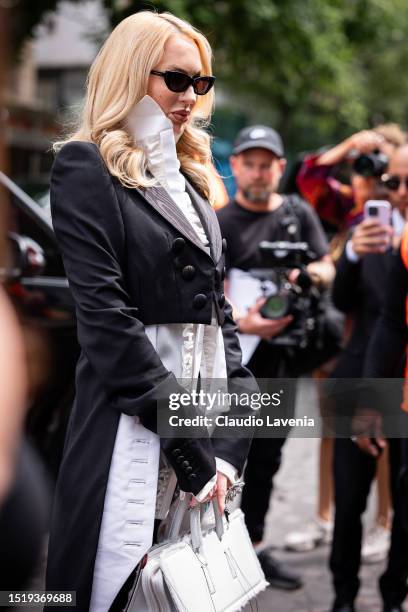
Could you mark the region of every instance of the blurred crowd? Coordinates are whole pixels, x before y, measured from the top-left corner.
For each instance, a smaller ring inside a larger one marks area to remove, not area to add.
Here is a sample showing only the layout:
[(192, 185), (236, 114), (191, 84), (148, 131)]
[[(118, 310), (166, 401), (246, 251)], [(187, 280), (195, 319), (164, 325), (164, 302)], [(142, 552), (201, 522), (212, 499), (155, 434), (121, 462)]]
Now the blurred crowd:
[[(239, 133), (230, 163), (238, 186), (235, 198), (218, 212), (221, 229), (229, 244), (226, 292), (235, 308), (235, 315), (245, 348), (247, 335), (259, 337), (248, 353), (247, 365), (257, 377), (296, 377), (305, 372), (302, 343), (308, 345), (306, 370), (318, 380), (340, 381), (340, 392), (329, 398), (324, 386), (319, 385), (322, 428), (317, 513), (314, 521), (287, 535), (286, 547), (295, 551), (309, 551), (323, 542), (331, 544), (330, 565), (334, 589), (333, 612), (352, 612), (359, 587), (360, 562), (389, 561), (379, 584), (385, 612), (400, 610), (407, 591), (408, 561), (406, 502), (406, 427), (402, 384), (406, 344), (406, 266), (408, 254), (404, 237), (408, 200), (408, 149), (406, 133), (396, 124), (385, 124), (353, 134), (341, 143), (304, 156), (290, 182), (296, 193), (283, 194), (279, 188), (285, 167), (283, 144), (278, 133), (266, 126), (253, 126)], [(262, 541), (265, 517), (285, 438), (253, 441), (246, 469), (242, 506), (254, 545), (262, 548), (259, 557), (266, 576), (278, 588), (297, 589), (302, 583), (301, 577), (279, 563)], [(358, 380), (395, 377), (395, 394), (386, 398), (385, 407), (376, 400), (383, 389), (359, 392)], [(373, 479), (377, 479), (377, 518), (363, 541), (362, 519)], [(297, 268), (295, 259), (282, 262), (285, 253), (301, 252), (302, 241), (313, 251), (314, 259)], [(256, 269), (269, 267), (275, 270), (275, 288), (265, 289), (268, 273), (255, 285)], [(312, 300), (313, 287), (320, 289), (316, 303), (322, 305), (322, 322)], [(321, 343), (306, 329), (310, 322)], [(391, 417), (402, 404), (398, 422)], [(262, 256), (267, 249), (273, 258), (268, 261)], [(284, 282), (276, 271), (285, 268)], [(299, 305), (299, 295), (306, 299)], [(306, 309), (308, 320), (302, 319)]]

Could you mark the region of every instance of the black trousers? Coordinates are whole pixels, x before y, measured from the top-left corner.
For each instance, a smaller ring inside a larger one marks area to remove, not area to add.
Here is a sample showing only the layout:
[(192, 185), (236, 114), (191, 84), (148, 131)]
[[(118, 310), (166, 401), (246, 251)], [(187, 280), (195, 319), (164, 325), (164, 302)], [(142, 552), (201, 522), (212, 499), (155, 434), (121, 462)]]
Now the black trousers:
[[(273, 488), (273, 479), (281, 464), (282, 448), (287, 438), (290, 428), (286, 429), (279, 438), (257, 438), (256, 433), (251, 445), (244, 474), (244, 485), (241, 501), (241, 508), (245, 516), (246, 525), (252, 541), (257, 542), (263, 539), (265, 518), (269, 507), (269, 503)], [(276, 378), (290, 378), (290, 371), (282, 349), (273, 347), (265, 341), (261, 341), (247, 366), (257, 379), (264, 379), (263, 390), (276, 391)], [(285, 412), (281, 415), (289, 418), (293, 416), (296, 397), (296, 391), (293, 385), (290, 397), (287, 397)], [(262, 410), (264, 417), (267, 410)]]
[[(360, 566), (362, 538), (362, 524), (361, 517), (366, 507), (369, 491), (376, 472), (376, 459), (363, 452), (349, 438), (339, 438), (335, 440), (334, 463), (335, 501), (336, 507), (334, 529), (330, 563), (337, 604), (352, 603), (356, 597), (360, 584), (358, 575)], [(406, 441), (398, 439), (389, 439), (391, 487), (394, 510), (390, 548), (387, 568), (380, 579), (380, 590), (384, 602), (390, 605), (400, 605), (408, 592), (407, 582), (408, 576), (408, 531), (405, 527), (406, 519), (403, 501), (404, 494), (400, 477), (403, 468), (402, 455)]]
[(273, 478), (280, 466), (281, 462), (281, 450), (287, 438), (254, 438), (249, 452), (247, 464), (244, 474), (245, 485), (243, 489), (241, 504), (241, 508), (245, 516), (245, 520), (248, 531), (252, 541), (257, 542), (262, 541), (264, 530), (265, 517), (268, 510), (270, 498), (273, 488)]

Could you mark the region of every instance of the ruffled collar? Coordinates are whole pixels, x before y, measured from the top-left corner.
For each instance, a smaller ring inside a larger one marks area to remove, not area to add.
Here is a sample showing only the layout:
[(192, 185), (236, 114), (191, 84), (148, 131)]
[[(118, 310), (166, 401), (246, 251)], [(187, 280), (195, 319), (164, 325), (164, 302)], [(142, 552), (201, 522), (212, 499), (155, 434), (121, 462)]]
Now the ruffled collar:
[(180, 194), (185, 192), (185, 180), (180, 171), (180, 163), (177, 156), (176, 145), (172, 123), (165, 115), (160, 107), (150, 96), (146, 95), (133, 108), (127, 118), (127, 127), (135, 143), (145, 151), (149, 170), (164, 188), (170, 192)]

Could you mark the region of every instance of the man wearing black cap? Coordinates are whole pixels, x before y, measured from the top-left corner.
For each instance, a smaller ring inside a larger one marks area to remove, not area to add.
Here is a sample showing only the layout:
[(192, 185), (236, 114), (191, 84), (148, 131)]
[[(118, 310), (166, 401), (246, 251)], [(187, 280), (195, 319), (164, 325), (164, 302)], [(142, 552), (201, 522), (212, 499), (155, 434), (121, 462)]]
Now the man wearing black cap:
[[(248, 271), (263, 267), (259, 245), (263, 241), (305, 241), (317, 256), (319, 260), (308, 265), (307, 271), (310, 278), (314, 281), (326, 284), (334, 277), (334, 268), (327, 254), (328, 246), (320, 221), (311, 207), (297, 196), (285, 196), (278, 193), (278, 188), (286, 163), (282, 141), (278, 133), (270, 127), (258, 125), (242, 129), (235, 141), (230, 162), (237, 186), (235, 198), (217, 212), (222, 234), (227, 242), (226, 262), (227, 268), (226, 292), (234, 307), (234, 314), (241, 336), (241, 343), (248, 367), (257, 378), (294, 377), (296, 373), (289, 360), (286, 347), (272, 345), (269, 341), (283, 332), (294, 318), (290, 315), (275, 319), (267, 319), (261, 315), (260, 310), (265, 301), (260, 290), (260, 284)], [(246, 484), (242, 495), (242, 507), (250, 536), (255, 546), (261, 546), (264, 530), (264, 523), (272, 490), (272, 480), (280, 465), (282, 447), (286, 438), (254, 438), (250, 452), (244, 478)], [(300, 578), (277, 562), (271, 555), (269, 549), (264, 549), (258, 555), (266, 576), (272, 585), (286, 589), (296, 589), (302, 585)], [(290, 281), (295, 283), (300, 271), (294, 269), (290, 274)], [(294, 409), (294, 399), (289, 411)]]

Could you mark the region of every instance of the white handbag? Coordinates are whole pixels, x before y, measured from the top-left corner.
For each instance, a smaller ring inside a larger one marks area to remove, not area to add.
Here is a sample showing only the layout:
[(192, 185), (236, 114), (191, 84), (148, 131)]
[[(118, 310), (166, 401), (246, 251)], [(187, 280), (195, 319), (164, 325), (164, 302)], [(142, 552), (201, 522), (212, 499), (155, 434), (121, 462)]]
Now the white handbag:
[(183, 500), (179, 500), (177, 509), (170, 527), (168, 541), (153, 547), (147, 555), (147, 560), (138, 573), (126, 610), (128, 612), (232, 612), (240, 610), (261, 591), (268, 586), (249, 537), (241, 510), (237, 509), (230, 514), (228, 522), (219, 515), (217, 503), (213, 502), (215, 526), (207, 529), (202, 528), (199, 505), (190, 511), (190, 532), (182, 537), (178, 536), (183, 517), (188, 504), (187, 495)]

